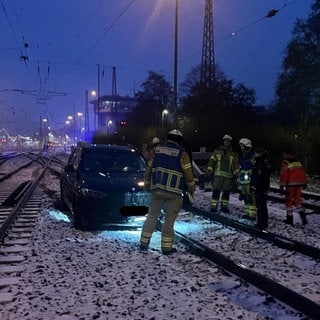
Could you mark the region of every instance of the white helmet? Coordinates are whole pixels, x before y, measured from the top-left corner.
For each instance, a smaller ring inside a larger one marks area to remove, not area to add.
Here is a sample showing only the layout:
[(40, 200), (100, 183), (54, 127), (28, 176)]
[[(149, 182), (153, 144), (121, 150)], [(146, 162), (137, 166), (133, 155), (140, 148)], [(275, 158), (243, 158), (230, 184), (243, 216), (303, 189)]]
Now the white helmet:
[(160, 139), (158, 137), (154, 137), (152, 141), (152, 143), (153, 145), (158, 144), (160, 143)]
[(243, 144), (245, 147), (252, 148), (251, 140), (250, 140), (246, 138), (243, 138), (239, 140), (239, 144)]
[(179, 130), (175, 129), (174, 129), (170, 131), (169, 130), (168, 134), (171, 135), (181, 136), (182, 138), (182, 134)]
[(228, 140), (232, 141), (232, 137), (230, 136), (231, 135), (225, 134), (222, 139), (225, 140), (227, 139)]

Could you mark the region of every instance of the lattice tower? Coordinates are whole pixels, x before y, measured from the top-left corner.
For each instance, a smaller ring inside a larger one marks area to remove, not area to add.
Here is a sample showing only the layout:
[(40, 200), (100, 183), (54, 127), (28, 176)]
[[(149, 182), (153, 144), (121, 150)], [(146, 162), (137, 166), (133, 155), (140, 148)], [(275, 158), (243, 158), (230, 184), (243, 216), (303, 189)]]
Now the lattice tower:
[(206, 0), (205, 3), (204, 26), (203, 35), (202, 58), (201, 61), (201, 82), (204, 86), (208, 87), (212, 83), (215, 78), (215, 69), (214, 46), (214, 42), (213, 19), (213, 9), (212, 0)]

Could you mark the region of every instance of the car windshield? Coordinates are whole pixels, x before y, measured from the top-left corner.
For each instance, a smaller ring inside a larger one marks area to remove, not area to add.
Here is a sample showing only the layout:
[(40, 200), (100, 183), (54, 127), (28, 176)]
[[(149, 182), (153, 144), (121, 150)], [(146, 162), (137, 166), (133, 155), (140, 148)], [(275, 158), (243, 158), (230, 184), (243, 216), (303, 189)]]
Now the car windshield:
[(96, 172), (141, 172), (145, 170), (145, 162), (141, 156), (137, 153), (128, 151), (116, 150), (96, 150), (87, 152), (83, 155), (81, 168), (85, 171)]

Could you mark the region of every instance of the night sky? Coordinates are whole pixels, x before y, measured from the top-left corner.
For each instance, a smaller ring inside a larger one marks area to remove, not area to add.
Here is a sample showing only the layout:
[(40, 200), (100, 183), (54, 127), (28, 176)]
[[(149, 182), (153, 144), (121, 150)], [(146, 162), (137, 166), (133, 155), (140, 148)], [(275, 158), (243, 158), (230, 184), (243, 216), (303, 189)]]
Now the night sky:
[[(40, 116), (49, 117), (52, 127), (59, 127), (74, 110), (84, 112), (85, 100), (85, 91), (97, 90), (99, 63), (101, 76), (100, 85), (101, 94), (112, 94), (112, 67), (116, 67), (117, 93), (121, 95), (133, 95), (147, 77), (150, 70), (163, 74), (169, 82), (173, 84), (174, 24), (175, 0), (7, 0), (0, 0), (1, 9), (0, 18), (1, 37), (0, 56), (0, 128), (4, 127), (11, 133), (30, 134), (36, 130)], [(276, 76), (280, 71), (281, 63), (286, 45), (291, 37), (292, 28), (297, 18), (307, 18), (313, 0), (213, 0), (215, 55), (215, 61), (226, 74), (229, 79), (234, 79), (235, 83), (243, 82), (247, 86), (256, 89), (258, 104), (268, 104), (273, 98)], [(180, 83), (188, 72), (201, 62), (204, 8), (205, 0), (179, 0), (178, 67), (178, 82)], [(264, 18), (271, 9), (280, 10), (273, 18)], [(54, 96), (57, 92), (65, 94), (65, 96)], [(14, 90), (26, 90), (24, 94)]]

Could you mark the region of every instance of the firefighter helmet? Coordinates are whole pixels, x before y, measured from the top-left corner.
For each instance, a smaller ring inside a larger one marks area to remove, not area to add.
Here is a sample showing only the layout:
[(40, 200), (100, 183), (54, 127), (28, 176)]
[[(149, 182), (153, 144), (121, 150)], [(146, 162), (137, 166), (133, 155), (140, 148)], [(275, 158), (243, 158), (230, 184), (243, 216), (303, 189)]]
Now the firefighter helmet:
[(182, 134), (179, 130), (175, 129), (174, 129), (170, 131), (169, 130), (168, 134), (171, 135), (181, 136), (182, 138)]
[(222, 139), (224, 140), (228, 140), (232, 141), (232, 137), (230, 135), (226, 134), (225, 134)]
[(155, 145), (160, 143), (160, 139), (158, 137), (154, 137), (152, 141), (152, 145)]
[(248, 148), (252, 148), (251, 140), (250, 140), (246, 138), (243, 138), (239, 140), (239, 144), (243, 144), (244, 146)]

